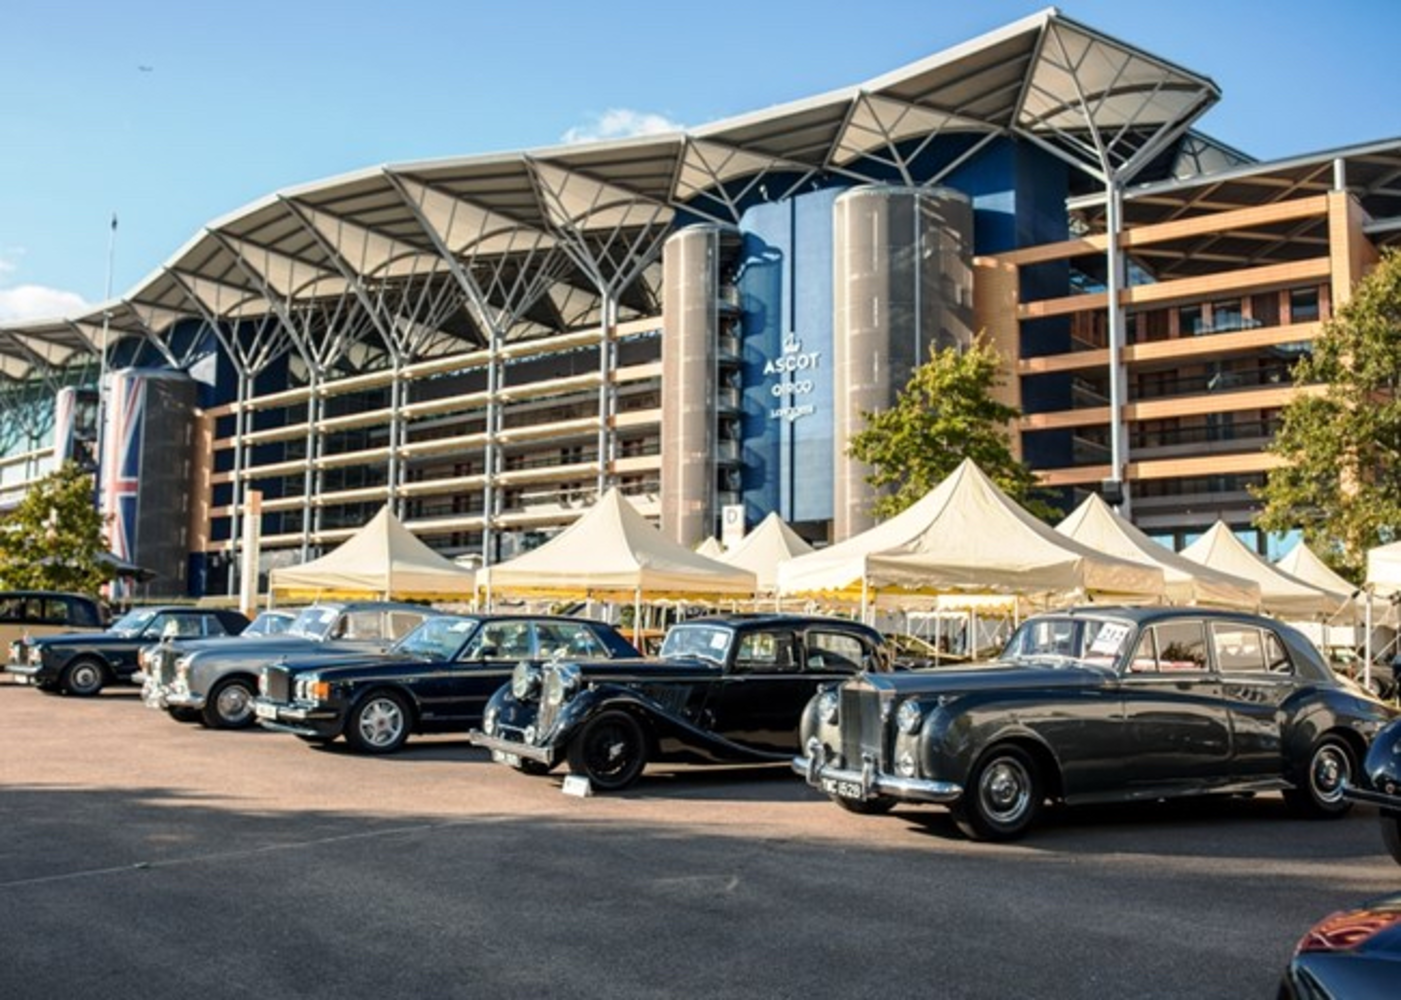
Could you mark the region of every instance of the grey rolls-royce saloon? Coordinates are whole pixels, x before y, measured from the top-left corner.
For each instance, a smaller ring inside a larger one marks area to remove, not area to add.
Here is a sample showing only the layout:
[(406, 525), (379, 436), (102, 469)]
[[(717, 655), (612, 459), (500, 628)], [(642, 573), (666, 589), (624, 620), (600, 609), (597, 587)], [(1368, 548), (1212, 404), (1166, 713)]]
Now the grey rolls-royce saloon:
[(304, 608), (284, 632), (257, 637), (193, 642), (163, 642), (142, 651), (142, 695), (147, 706), (165, 710), (178, 721), (200, 721), (212, 728), (245, 728), (255, 723), (253, 704), (261, 668), (282, 658), (304, 660), (317, 657), (383, 652), (427, 618), (443, 612), (417, 604), (376, 601), (337, 601)]
[(853, 812), (883, 812), (901, 803), (945, 805), (968, 836), (1001, 841), (1025, 834), (1049, 800), (1068, 804), (1155, 799), (1218, 792), (1281, 791), (1297, 812), (1317, 816), (1339, 816), (1350, 806), (1343, 794), (1378, 730), (1397, 712), (1337, 677), (1300, 632), (1271, 618), (1190, 608), (1126, 608), (1094, 607), (1042, 615), (1023, 622), (996, 661), (978, 666), (858, 676), (813, 698), (803, 715), (802, 752), (792, 765), (812, 786)]

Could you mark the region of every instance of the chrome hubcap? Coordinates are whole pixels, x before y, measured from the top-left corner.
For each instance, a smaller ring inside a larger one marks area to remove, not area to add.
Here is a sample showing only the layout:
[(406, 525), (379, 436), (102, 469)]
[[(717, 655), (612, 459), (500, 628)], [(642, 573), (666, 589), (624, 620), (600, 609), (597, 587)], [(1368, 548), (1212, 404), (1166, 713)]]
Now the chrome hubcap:
[(395, 703), (385, 700), (376, 700), (367, 705), (360, 715), (359, 730), (366, 742), (376, 746), (383, 746), (393, 743), (397, 738), (403, 726), (403, 715)]
[(1343, 751), (1333, 745), (1321, 749), (1315, 756), (1312, 774), (1313, 787), (1319, 800), (1325, 803), (1334, 803), (1342, 799), (1342, 789), (1344, 781), (1349, 775), (1350, 768)]
[(1019, 762), (1011, 759), (1000, 759), (995, 761), (985, 770), (980, 783), (981, 796), (987, 812), (994, 819), (1003, 822), (1015, 820), (1025, 811), (1029, 802), (1030, 778)]
[(240, 685), (231, 685), (220, 692), (216, 704), (216, 709), (220, 717), (230, 722), (239, 722), (249, 714), (251, 707), (249, 692)]

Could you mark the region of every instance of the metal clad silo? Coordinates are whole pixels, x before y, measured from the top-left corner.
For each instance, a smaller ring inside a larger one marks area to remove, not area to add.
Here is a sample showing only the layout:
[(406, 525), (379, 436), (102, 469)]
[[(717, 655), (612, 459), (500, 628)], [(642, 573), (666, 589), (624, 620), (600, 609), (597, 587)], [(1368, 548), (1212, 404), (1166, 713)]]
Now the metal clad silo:
[(129, 369), (109, 374), (102, 458), (103, 511), (111, 518), (107, 532), (113, 553), (158, 574), (147, 589), (152, 596), (183, 596), (187, 593), (189, 504), (191, 500), (191, 456), (196, 413), (196, 384), (183, 372)]
[(973, 212), (970, 198), (952, 189), (869, 186), (846, 192), (834, 203), (834, 342), (833, 353), (834, 403), (834, 540), (843, 540), (875, 524), (869, 509), (877, 493), (864, 481), (871, 469), (846, 455), (849, 440), (864, 427), (864, 413), (890, 408), (916, 368), (929, 359), (931, 347), (966, 346), (972, 338), (973, 306), (972, 271)]
[(719, 334), (719, 230), (704, 225), (685, 228), (668, 239), (663, 249), (663, 307), (661, 459), (661, 529), (666, 536), (684, 545), (695, 545), (714, 531), (717, 342)]

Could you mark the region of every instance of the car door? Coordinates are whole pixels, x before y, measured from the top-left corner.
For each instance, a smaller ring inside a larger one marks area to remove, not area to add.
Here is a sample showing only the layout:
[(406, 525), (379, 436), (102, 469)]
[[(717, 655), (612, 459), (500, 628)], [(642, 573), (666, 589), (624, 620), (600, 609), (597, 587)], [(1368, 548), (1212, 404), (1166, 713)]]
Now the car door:
[(1244, 781), (1281, 777), (1284, 766), (1280, 714), (1285, 702), (1298, 690), (1299, 682), (1284, 644), (1271, 629), (1230, 622), (1212, 622), (1211, 627), (1212, 649), (1231, 719), (1234, 749), (1233, 774)]
[(1165, 621), (1144, 629), (1133, 657), (1125, 667), (1121, 689), (1125, 733), (1122, 772), (1125, 789), (1133, 794), (1151, 795), (1158, 788), (1222, 784), (1230, 778), (1232, 744), (1229, 713), (1222, 697), (1220, 680), (1211, 668), (1205, 623), (1199, 619)]
[(504, 684), (508, 682), (517, 662), (538, 659), (533, 623), (526, 619), (510, 619), (502, 621), (485, 621), (466, 641), (455, 658), (438, 666), (416, 683), (424, 719), (455, 728), (479, 723), (487, 701)]
[(776, 754), (791, 753), (796, 746), (799, 717), (806, 699), (801, 692), (813, 690), (815, 682), (804, 674), (797, 634), (792, 628), (748, 629), (735, 637), (736, 646), (727, 669), (707, 703), (707, 712), (715, 732), (728, 740), (757, 751)]

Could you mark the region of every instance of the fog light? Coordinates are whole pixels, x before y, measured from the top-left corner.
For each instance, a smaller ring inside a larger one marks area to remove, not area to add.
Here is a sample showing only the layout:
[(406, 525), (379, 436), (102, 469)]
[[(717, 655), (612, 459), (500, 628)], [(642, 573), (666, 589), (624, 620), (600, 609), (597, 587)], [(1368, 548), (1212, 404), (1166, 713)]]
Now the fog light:
[(496, 730), (497, 718), (498, 713), (496, 707), (492, 707), (487, 709), (484, 714), (482, 726), (484, 733), (489, 736), (494, 735)]
[(897, 761), (897, 772), (903, 777), (914, 777), (916, 773), (916, 763), (912, 754), (907, 752), (900, 755)]
[(523, 734), (524, 741), (527, 743), (534, 743), (537, 735), (537, 728), (533, 725), (529, 725), (524, 729)]

